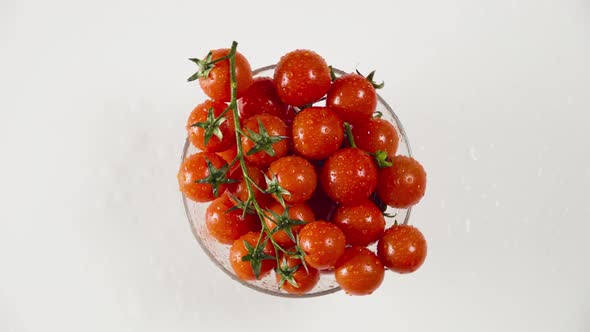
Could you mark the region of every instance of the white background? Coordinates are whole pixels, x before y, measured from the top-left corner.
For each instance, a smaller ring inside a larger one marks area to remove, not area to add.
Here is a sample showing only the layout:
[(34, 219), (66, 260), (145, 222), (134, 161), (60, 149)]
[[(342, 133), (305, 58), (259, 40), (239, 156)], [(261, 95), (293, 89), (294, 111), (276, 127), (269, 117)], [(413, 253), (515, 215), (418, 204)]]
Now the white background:
[[(566, 331), (590, 331), (590, 85), (590, 3), (586, 1), (364, 1), (327, 3), (318, 1), (148, 1), (0, 0), (0, 150), (2, 154), (0, 183), (0, 331), (297, 331), (321, 328), (338, 331)], [(254, 68), (276, 62), (283, 53), (298, 48), (314, 49), (339, 69), (368, 71), (374, 68), (387, 85), (380, 93), (396, 110), (407, 130), (415, 155), (428, 170), (427, 196), (414, 211), (411, 221), (422, 229), (430, 243), (426, 264), (414, 275), (400, 276), (389, 272), (383, 285), (372, 297), (348, 297), (342, 293), (306, 300), (282, 299), (259, 294), (232, 281), (209, 261), (192, 236), (182, 206), (175, 177), (184, 136), (183, 126), (191, 108), (205, 99), (196, 84), (185, 83), (196, 67), (186, 58), (203, 56), (210, 48), (228, 47), (234, 38)]]

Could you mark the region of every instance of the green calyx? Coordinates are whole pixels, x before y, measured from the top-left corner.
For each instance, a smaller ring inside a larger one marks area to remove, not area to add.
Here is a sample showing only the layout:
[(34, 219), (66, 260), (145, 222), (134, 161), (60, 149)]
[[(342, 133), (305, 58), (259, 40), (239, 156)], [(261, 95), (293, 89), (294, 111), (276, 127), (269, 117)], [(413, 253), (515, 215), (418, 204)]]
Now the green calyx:
[(209, 159), (206, 159), (207, 167), (210, 174), (206, 177), (194, 182), (201, 184), (207, 184), (211, 185), (214, 196), (217, 197), (219, 196), (219, 186), (224, 184), (228, 184), (237, 182), (237, 180), (227, 178), (227, 174), (229, 169), (229, 165), (227, 164), (218, 169), (211, 163)]
[(296, 239), (292, 229), (293, 226), (303, 225), (307, 222), (298, 219), (294, 219), (289, 216), (289, 207), (286, 207), (281, 215), (277, 214), (277, 213), (267, 208), (267, 212), (272, 216), (270, 219), (276, 226), (272, 231), (274, 233), (283, 230), (293, 242), (296, 242)]
[(215, 117), (213, 108), (209, 108), (207, 118), (205, 121), (192, 124), (191, 127), (196, 127), (203, 128), (205, 132), (204, 133), (204, 143), (206, 146), (214, 134), (219, 140), (223, 140), (223, 134), (220, 127), (227, 119), (225, 116), (221, 115), (219, 117)]
[(232, 194), (228, 192), (230, 199), (234, 205), (234, 206), (225, 211), (228, 213), (235, 210), (241, 210), (242, 212), (242, 218), (245, 218), (246, 213), (247, 214), (253, 214), (255, 213), (255, 209), (253, 205), (252, 199), (249, 198), (245, 201), (243, 201), (238, 198)]
[(330, 72), (330, 77), (332, 82), (334, 82), (337, 78), (337, 77), (332, 66), (330, 64), (329, 68)]
[(246, 155), (252, 155), (261, 151), (263, 151), (273, 158), (275, 155), (275, 151), (272, 145), (278, 142), (287, 138), (287, 136), (269, 136), (268, 132), (260, 120), (258, 119), (259, 132), (257, 133), (247, 128), (248, 132), (247, 137), (256, 144), (248, 151)]
[(295, 280), (294, 275), (301, 265), (301, 264), (291, 267), (288, 266), (285, 256), (280, 265), (276, 267), (276, 272), (280, 277), (278, 285), (279, 290), (283, 286), (286, 281), (294, 287), (298, 288), (299, 286)]
[(388, 155), (386, 151), (383, 151), (379, 150), (375, 152), (374, 157), (377, 164), (379, 168), (384, 168), (391, 167), (393, 164)]
[[(381, 83), (376, 83), (374, 80), (375, 70), (373, 70), (373, 71), (368, 74), (370, 75), (367, 75), (366, 78), (372, 85), (375, 89), (379, 89), (383, 88), (385, 84), (383, 80)], [(363, 74), (362, 74), (357, 70), (356, 69), (356, 73), (360, 75), (365, 77)]]
[(278, 199), (280, 204), (284, 207), (286, 207), (285, 202), (283, 197), (284, 195), (291, 196), (290, 192), (282, 187), (279, 182), (278, 179), (275, 174), (272, 174), (272, 178), (269, 178), (265, 173), (265, 179), (267, 188), (264, 192), (265, 194), (269, 194), (273, 195)]
[(212, 52), (210, 51), (204, 59), (192, 58), (188, 59), (193, 62), (198, 66), (198, 70), (191, 76), (186, 80), (190, 82), (198, 79), (204, 77), (208, 77), (210, 72), (214, 68), (215, 64), (221, 61), (228, 59), (229, 55), (213, 60), (212, 57)]
[(254, 274), (257, 280), (259, 278), (261, 269), (261, 265), (263, 260), (275, 260), (275, 257), (267, 254), (263, 251), (266, 245), (266, 240), (263, 241), (255, 246), (253, 246), (248, 242), (244, 240), (243, 243), (248, 252), (249, 253), (242, 257), (242, 261), (250, 262)]

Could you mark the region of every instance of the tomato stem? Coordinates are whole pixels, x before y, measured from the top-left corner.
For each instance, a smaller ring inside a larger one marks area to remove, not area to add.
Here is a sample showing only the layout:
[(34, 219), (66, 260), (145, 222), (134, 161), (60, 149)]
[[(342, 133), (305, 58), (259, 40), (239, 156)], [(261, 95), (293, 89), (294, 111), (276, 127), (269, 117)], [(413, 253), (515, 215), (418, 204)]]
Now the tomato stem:
[(353, 137), (351, 125), (349, 123), (345, 122), (344, 125), (346, 133), (347, 138), (350, 146), (354, 148), (356, 148), (357, 147), (354, 141), (354, 137)]

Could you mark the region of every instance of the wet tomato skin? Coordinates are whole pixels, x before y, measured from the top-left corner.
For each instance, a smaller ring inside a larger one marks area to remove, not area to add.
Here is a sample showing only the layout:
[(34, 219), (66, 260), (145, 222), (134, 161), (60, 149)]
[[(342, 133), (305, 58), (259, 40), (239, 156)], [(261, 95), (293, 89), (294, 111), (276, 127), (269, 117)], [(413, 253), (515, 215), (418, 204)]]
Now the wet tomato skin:
[(275, 69), (274, 78), (278, 94), (283, 102), (290, 105), (300, 107), (318, 100), (325, 95), (329, 88), (331, 83), (330, 72), (329, 68), (325, 60), (315, 52), (308, 50), (295, 50), (284, 55), (279, 61)]
[(206, 211), (205, 220), (208, 231), (211, 236), (221, 243), (226, 244), (232, 244), (236, 239), (249, 232), (260, 228), (260, 224), (254, 215), (246, 214), (243, 218), (241, 209), (229, 211), (234, 206), (234, 202), (230, 199), (227, 193), (225, 193), (210, 203)]
[[(229, 60), (226, 59), (215, 64), (208, 76), (199, 78), (199, 83), (204, 93), (211, 98), (223, 102), (229, 102), (231, 98), (229, 64)], [(237, 52), (235, 58), (236, 70), (237, 92), (238, 99), (249, 87), (253, 81), (251, 68), (249, 63), (247, 60), (241, 53)], [(229, 53), (229, 49), (218, 49), (212, 51), (212, 60), (224, 57)]]
[[(224, 151), (218, 152), (217, 154), (229, 164), (236, 158), (237, 154), (237, 148), (234, 144), (232, 147)], [(239, 165), (239, 163), (237, 163), (233, 166), (235, 167), (235, 165)]]
[(418, 203), (425, 193), (427, 176), (425, 171), (421, 164), (414, 159), (406, 156), (397, 155), (392, 158), (393, 166), (380, 169), (378, 177), (379, 181), (377, 188), (377, 196), (387, 205), (398, 208), (406, 208)]
[(377, 248), (378, 255), (382, 263), (391, 270), (402, 274), (414, 272), (422, 265), (425, 260), (427, 253), (427, 243), (422, 233), (416, 228), (410, 225), (395, 225), (386, 230), (384, 234), (378, 243)]
[[(247, 202), (249, 195), (246, 184), (243, 177), (243, 173), (239, 162), (237, 162), (237, 167), (231, 171), (228, 178), (239, 181), (228, 185), (228, 191), (238, 199), (243, 202)], [(266, 183), (263, 172), (255, 166), (246, 163), (246, 170), (249, 176), (258, 187), (264, 188)], [(254, 196), (258, 203), (262, 207), (266, 207), (272, 200), (269, 195), (265, 194), (253, 187)]]
[(395, 156), (399, 143), (399, 139), (397, 131), (393, 125), (387, 120), (379, 118), (374, 118), (367, 121), (361, 122), (353, 126), (352, 130), (355, 142), (358, 147), (366, 151), (373, 153), (377, 151), (386, 151), (389, 157)]
[(301, 155), (307, 158), (317, 160), (326, 158), (334, 153), (341, 145), (344, 138), (343, 122), (331, 109), (324, 107), (309, 107), (299, 112), (295, 117), (292, 128), (292, 133), (294, 148)]
[[(250, 261), (242, 261), (242, 257), (248, 254), (248, 251), (244, 244), (244, 241), (248, 242), (252, 247), (255, 247), (261, 232), (250, 232), (237, 239), (231, 246), (229, 253), (229, 258), (230, 264), (237, 277), (243, 280), (256, 280)], [(269, 273), (273, 269), (276, 267), (276, 260), (262, 260), (261, 269), (258, 279), (261, 279)], [(275, 249), (268, 240), (263, 250), (264, 253), (271, 256), (275, 256)]]
[(333, 268), (337, 261), (343, 253), (346, 245), (346, 239), (344, 234), (338, 227), (331, 223), (324, 221), (317, 221), (305, 225), (300, 231), (299, 235), (300, 245), (305, 253), (305, 259), (307, 264), (319, 270), (329, 269)]
[(347, 122), (354, 124), (361, 123), (368, 120), (376, 110), (377, 100), (377, 94), (372, 84), (364, 76), (353, 73), (344, 75), (335, 80), (328, 91), (326, 100), (327, 106), (331, 108), (338, 114), (340, 118)]
[[(264, 151), (260, 151), (250, 155), (247, 153), (257, 144), (245, 136), (241, 137), (242, 150), (247, 161), (261, 168), (265, 168), (274, 161), (286, 155), (288, 151), (288, 139), (284, 139), (272, 144), (275, 154), (273, 157)], [(278, 117), (268, 114), (258, 114), (246, 119), (243, 126), (243, 132), (248, 133), (248, 129), (252, 130), (253, 132), (260, 133), (258, 120), (262, 123), (269, 136), (288, 136), (287, 127), (283, 121)]]
[(366, 246), (378, 240), (383, 233), (385, 226), (385, 219), (382, 213), (376, 205), (367, 200), (357, 204), (340, 206), (333, 217), (331, 221), (342, 230), (346, 237), (348, 245)]
[(208, 116), (209, 109), (212, 108), (215, 116), (219, 116), (227, 107), (225, 103), (212, 100), (207, 100), (204, 102), (196, 106), (188, 118), (186, 127), (191, 143), (200, 150), (207, 152), (218, 152), (230, 149), (233, 146), (235, 146), (235, 133), (233, 121), (233, 116), (231, 112), (227, 112), (224, 116), (228, 119), (220, 125), (219, 128), (223, 136), (221, 140), (213, 134), (207, 144), (204, 143), (205, 129), (200, 127), (192, 126), (193, 124), (206, 121)]
[[(202, 183), (197, 183), (195, 182), (209, 176), (209, 171), (207, 165), (207, 161), (208, 159), (217, 170), (227, 164), (223, 159), (214, 153), (206, 152), (200, 152), (187, 157), (183, 162), (178, 173), (177, 177), (180, 189), (188, 199), (198, 202), (209, 202), (216, 198), (213, 193), (213, 189), (210, 184)], [(225, 185), (218, 185), (218, 193), (221, 194), (226, 190), (227, 186)]]
[[(307, 204), (303, 203), (288, 205), (289, 213), (289, 218), (303, 221), (307, 223), (314, 222), (315, 218), (312, 210)], [(271, 236), (276, 242), (284, 248), (295, 245), (284, 230), (278, 230)], [(267, 214), (269, 218), (265, 218), (265, 223), (268, 229), (272, 231), (276, 226), (277, 228), (276, 219), (272, 214)], [(269, 208), (275, 213), (280, 216), (283, 215), (285, 208), (278, 203), (275, 203)], [(293, 234), (296, 235), (304, 225), (296, 225), (291, 227)]]
[(374, 191), (377, 186), (377, 167), (372, 157), (362, 150), (355, 148), (346, 148), (338, 151), (331, 156), (324, 164), (320, 177), (321, 186), (325, 193), (334, 201), (344, 204), (353, 204), (360, 201), (365, 201)]
[(258, 114), (264, 113), (274, 115), (284, 120), (287, 116), (288, 106), (282, 102), (277, 93), (275, 83), (271, 78), (265, 77), (254, 78), (253, 83), (238, 101), (238, 107), (241, 120), (242, 119), (246, 119)]
[(338, 261), (336, 265), (335, 274), (336, 281), (345, 292), (350, 295), (368, 295), (375, 291), (382, 283), (384, 276), (384, 266), (376, 255), (367, 248), (359, 246), (354, 246), (347, 249)]
[[(297, 288), (288, 282), (284, 282), (282, 289), (292, 294), (304, 294), (310, 291), (318, 282), (320, 278), (319, 270), (309, 266), (307, 270), (301, 265), (301, 260), (288, 256), (284, 255), (285, 260), (288, 267), (294, 267), (300, 265), (296, 272), (292, 276), (297, 284)], [(281, 280), (280, 275), (277, 274), (276, 277), (277, 283)], [(296, 248), (292, 248), (288, 251), (294, 252)]]
[[(283, 199), (289, 203), (300, 203), (309, 199), (316, 188), (317, 184), (317, 175), (313, 166), (306, 160), (297, 156), (287, 156), (274, 161), (270, 166), (268, 170), (268, 178), (276, 177), (280, 186), (289, 192), (291, 195), (282, 195)], [(273, 195), (278, 202), (277, 197)]]

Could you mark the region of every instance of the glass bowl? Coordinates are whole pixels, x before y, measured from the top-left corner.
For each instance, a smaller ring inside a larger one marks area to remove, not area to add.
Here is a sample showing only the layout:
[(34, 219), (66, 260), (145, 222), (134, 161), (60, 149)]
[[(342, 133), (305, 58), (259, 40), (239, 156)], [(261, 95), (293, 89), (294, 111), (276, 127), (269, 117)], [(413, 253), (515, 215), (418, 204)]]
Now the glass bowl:
[[(220, 243), (210, 236), (207, 230), (204, 216), (208, 204), (191, 201), (182, 195), (184, 205), (187, 217), (193, 233), (202, 250), (206, 253), (213, 263), (234, 280), (249, 288), (269, 295), (298, 298), (313, 297), (330, 294), (340, 290), (332, 272), (321, 273), (320, 281), (311, 291), (302, 295), (291, 294), (279, 289), (276, 282), (274, 271), (260, 280), (254, 281), (245, 281), (236, 277), (229, 263), (229, 246)], [(407, 136), (399, 119), (388, 104), (378, 95), (377, 111), (383, 113), (382, 118), (391, 122), (395, 127), (399, 136), (399, 145), (397, 154), (411, 156), (411, 150)], [(408, 224), (411, 209), (396, 209), (389, 207), (387, 212), (396, 215), (395, 219), (400, 223)], [(270, 65), (253, 71), (254, 77), (273, 77), (275, 65)], [(188, 156), (199, 151), (186, 139), (184, 146), (181, 163)], [(392, 218), (386, 218), (388, 228), (394, 223)], [(342, 70), (333, 69), (337, 76), (345, 74)], [(369, 248), (375, 250), (376, 245), (372, 244)], [(323, 104), (319, 101), (318, 105)]]

